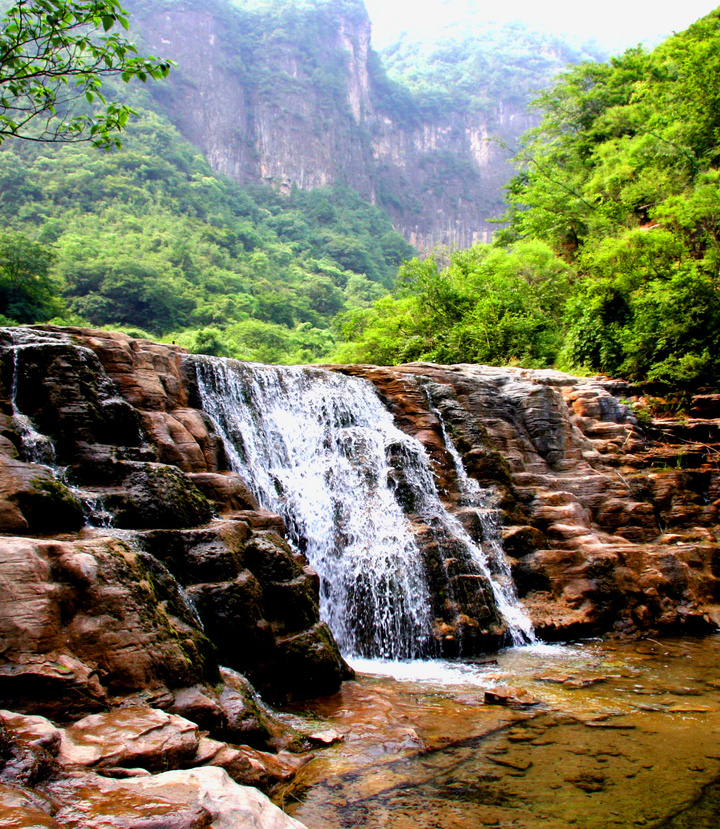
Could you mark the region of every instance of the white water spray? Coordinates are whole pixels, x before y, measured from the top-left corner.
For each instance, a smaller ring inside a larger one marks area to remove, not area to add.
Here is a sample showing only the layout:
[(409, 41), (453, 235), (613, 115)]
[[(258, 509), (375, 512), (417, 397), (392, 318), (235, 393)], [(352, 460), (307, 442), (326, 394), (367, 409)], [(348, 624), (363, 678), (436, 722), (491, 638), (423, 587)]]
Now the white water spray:
[[(411, 498), (412, 508), (437, 539), (447, 539), (493, 587), (496, 603), (515, 640), (518, 624), (504, 590), (493, 585), (494, 577), (483, 554), (457, 520), (447, 512), (439, 498), (429, 460), (420, 442), (397, 429), (370, 382), (314, 368), (262, 366), (212, 358), (192, 357), (203, 408), (212, 418), (224, 439), (232, 468), (244, 477), (263, 506), (282, 515), (291, 535), (321, 577), (321, 615), (329, 624), (344, 654), (402, 660), (431, 653), (431, 602), (422, 555), (399, 499)], [(532, 637), (518, 634), (518, 641), (527, 642)]]
[(506, 622), (513, 645), (518, 646), (538, 643), (531, 620), (519, 600), (512, 576), (510, 564), (502, 546), (499, 524), (492, 509), (489, 495), (474, 478), (468, 476), (460, 454), (449, 436), (441, 412), (433, 407), (440, 421), (445, 445), (453, 460), (459, 489), (465, 504), (474, 510), (482, 529), (482, 543), (478, 544), (463, 530), (473, 560), (490, 582), (498, 609)]

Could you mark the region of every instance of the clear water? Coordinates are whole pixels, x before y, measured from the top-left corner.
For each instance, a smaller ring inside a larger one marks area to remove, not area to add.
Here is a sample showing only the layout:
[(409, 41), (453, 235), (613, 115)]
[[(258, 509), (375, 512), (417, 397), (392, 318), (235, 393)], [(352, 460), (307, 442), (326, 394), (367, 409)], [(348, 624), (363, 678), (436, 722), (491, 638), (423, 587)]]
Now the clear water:
[[(361, 829), (476, 829), (487, 826), (526, 829), (645, 827), (669, 829), (716, 829), (720, 824), (720, 635), (705, 638), (631, 642), (594, 642), (509, 649), (498, 654), (494, 664), (354, 661), (363, 672), (336, 695), (302, 705), (303, 714), (316, 717), (344, 736), (342, 741), (320, 753), (277, 799), (310, 829), (335, 829), (346, 826)], [(505, 689), (536, 704), (513, 707), (485, 704), (485, 691)]]

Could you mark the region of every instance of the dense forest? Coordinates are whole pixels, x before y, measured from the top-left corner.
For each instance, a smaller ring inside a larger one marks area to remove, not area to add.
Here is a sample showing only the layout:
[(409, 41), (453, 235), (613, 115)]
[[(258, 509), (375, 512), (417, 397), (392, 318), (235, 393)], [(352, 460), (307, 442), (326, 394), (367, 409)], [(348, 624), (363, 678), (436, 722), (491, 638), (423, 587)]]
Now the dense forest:
[[(393, 228), (387, 214), (344, 186), (279, 193), (268, 186), (242, 186), (214, 172), (198, 150), (185, 140), (170, 122), (169, 99), (175, 87), (164, 83), (130, 88), (112, 82), (105, 87), (109, 99), (121, 99), (139, 112), (123, 137), (123, 148), (102, 152), (91, 146), (52, 146), (7, 139), (0, 149), (0, 322), (61, 322), (122, 328), (133, 333), (172, 340), (196, 350), (273, 362), (308, 362), (328, 359), (336, 348), (338, 315), (364, 309), (394, 288), (399, 263), (417, 253)], [(222, 21), (223, 37), (232, 48), (232, 70), (250, 88), (263, 89), (271, 102), (279, 84), (289, 84), (300, 97), (318, 93), (321, 106), (314, 129), (324, 130), (335, 106), (347, 106), (342, 67), (343, 53), (320, 47), (337, 35), (338, 17), (362, 23), (366, 12), (360, 0), (240, 3), (201, 0), (192, 7), (207, 8)], [(510, 101), (520, 88), (526, 98), (562, 63), (558, 57), (532, 57), (548, 38), (497, 27), (464, 51), (464, 87), (455, 76), (457, 68), (446, 48), (446, 59), (416, 50), (417, 67), (435, 65), (431, 89), (397, 70), (408, 46), (397, 47), (389, 74), (383, 58), (370, 54), (375, 105), (401, 119), (420, 120), (455, 96), (455, 108), (467, 108), (462, 89), (485, 78), (485, 94)], [(286, 41), (296, 45), (306, 74), (294, 79), (271, 59)], [(130, 5), (137, 22), (155, 6), (139, 0)], [(467, 173), (461, 160), (448, 158), (445, 163), (463, 178)], [(495, 67), (492, 79), (485, 64)]]
[[(373, 58), (378, 105), (420, 120), (443, 108), (480, 113), (494, 100), (525, 102), (532, 87), (547, 84), (559, 60), (580, 61), (540, 94), (535, 105), (543, 121), (527, 134), (518, 156), (520, 171), (508, 187), (508, 211), (492, 244), (420, 258), (394, 229), (386, 213), (343, 186), (280, 193), (267, 186), (242, 186), (213, 172), (203, 156), (177, 132), (148, 91), (136, 91), (129, 100), (139, 114), (124, 136), (122, 148), (104, 152), (88, 146), (55, 146), (8, 140), (0, 148), (0, 319), (5, 324), (50, 321), (113, 327), (186, 345), (190, 350), (270, 362), (336, 361), (390, 363), (414, 360), (555, 366), (574, 371), (601, 372), (672, 387), (719, 383), (720, 307), (718, 297), (720, 102), (719, 11), (649, 52), (637, 48), (603, 63), (589, 46), (574, 48), (518, 26), (491, 27), (421, 45), (401, 41)], [(270, 3), (251, 12), (261, 21), (273, 16), (275, 38), (311, 24), (313, 3), (300, 14), (291, 3)], [(318, 78), (331, 96), (341, 94), (327, 73)], [(242, 40), (251, 52), (259, 37), (256, 25)], [(256, 83), (271, 83), (261, 72)]]
[(22, 323), (48, 321), (118, 327), (141, 335), (171, 339), (196, 350), (272, 362), (308, 362), (326, 357), (334, 344), (329, 322), (339, 312), (368, 305), (393, 286), (398, 264), (414, 251), (393, 229), (387, 216), (346, 188), (295, 190), (283, 197), (269, 187), (244, 188), (212, 172), (203, 157), (158, 114), (143, 110), (123, 138), (123, 149), (104, 153), (88, 146), (56, 146), (6, 142), (0, 149), (0, 221), (5, 228), (0, 237), (0, 321)]
[(403, 264), (397, 290), (369, 308), (346, 313), (341, 324), (346, 341), (337, 356), (341, 360), (389, 363), (422, 359), (449, 362), (509, 363), (605, 373), (677, 388), (720, 381), (720, 304), (719, 285), (720, 199), (718, 164), (720, 160), (720, 11), (716, 11), (648, 53), (636, 48), (606, 63), (586, 62), (572, 69), (536, 101), (544, 115), (540, 126), (528, 134), (519, 160), (523, 167), (509, 187), (508, 226), (499, 231), (493, 244)]
[(406, 35), (380, 52), (383, 70), (400, 97), (404, 93), (408, 101), (406, 108), (420, 115), (435, 117), (439, 112), (448, 111), (492, 114), (500, 101), (505, 106), (527, 107), (539, 90), (550, 84), (564, 65), (605, 60), (608, 56), (599, 46), (589, 41), (575, 44), (566, 39), (535, 31), (518, 21), (506, 24), (487, 23), (482, 12), (460, 26), (452, 26), (430, 41), (418, 40)]

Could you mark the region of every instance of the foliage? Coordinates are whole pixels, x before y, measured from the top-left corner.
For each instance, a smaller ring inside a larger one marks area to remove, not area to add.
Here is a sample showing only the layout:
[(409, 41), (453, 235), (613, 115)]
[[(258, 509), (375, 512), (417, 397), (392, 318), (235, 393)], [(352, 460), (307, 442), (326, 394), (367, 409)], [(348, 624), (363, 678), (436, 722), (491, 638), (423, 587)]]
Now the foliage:
[(432, 360), (441, 362), (516, 363), (539, 366), (551, 365), (562, 338), (562, 300), (569, 290), (571, 270), (546, 244), (525, 240), (507, 248), (483, 245), (452, 253), (448, 267), (440, 268), (435, 258), (413, 260), (401, 266), (398, 288), (394, 296), (381, 299), (371, 308), (349, 312), (337, 321), (344, 343), (335, 356), (341, 361), (374, 362), (384, 364), (418, 360)]
[(133, 110), (125, 104), (114, 102), (108, 103), (102, 90), (104, 78), (119, 77), (126, 82), (132, 79), (165, 78), (170, 70), (171, 62), (138, 55), (136, 46), (117, 32), (109, 32), (115, 25), (128, 29), (127, 14), (117, 0), (19, 0), (6, 11), (0, 22), (0, 143), (9, 136), (44, 142), (64, 142), (89, 141), (100, 147), (119, 146), (119, 139), (113, 134), (124, 128)]
[(58, 295), (58, 286), (49, 273), (53, 257), (47, 246), (31, 241), (25, 234), (8, 232), (0, 235), (0, 318), (4, 318), (4, 325), (9, 322), (28, 323), (47, 321), (63, 308)]
[[(338, 352), (339, 359), (390, 362), (414, 359), (558, 366), (576, 371), (604, 372), (650, 383), (684, 394), (700, 385), (720, 385), (720, 49), (720, 9), (648, 53), (636, 48), (607, 63), (586, 63), (571, 69), (537, 100), (544, 113), (542, 123), (525, 137), (521, 171), (509, 187), (509, 227), (498, 233), (494, 244), (451, 255), (449, 266), (441, 270), (433, 261), (414, 261), (402, 268), (400, 288), (395, 295), (341, 317), (337, 326), (344, 341)], [(435, 70), (425, 66), (426, 79)]]
[(636, 48), (607, 64), (587, 64), (573, 70), (539, 101), (546, 113), (539, 128), (529, 135), (524, 154), (525, 169), (511, 186), (513, 237), (541, 238), (569, 260), (582, 278), (567, 302), (567, 335), (562, 358), (568, 364), (657, 382), (667, 386), (719, 382), (720, 372), (717, 358), (720, 335), (720, 301), (716, 284), (719, 276), (720, 204), (717, 167), (720, 160), (720, 50), (716, 49), (720, 32), (720, 14), (717, 10), (648, 54)]
[(321, 360), (333, 346), (329, 323), (337, 312), (368, 305), (393, 285), (399, 260), (414, 252), (394, 230), (387, 216), (348, 189), (338, 187), (280, 195), (268, 187), (244, 188), (213, 173), (202, 157), (160, 116), (140, 109), (139, 119), (128, 128), (122, 151), (100, 153), (90, 147), (7, 143), (0, 151), (0, 224), (26, 235), (54, 255), (48, 271), (55, 296), (51, 309), (21, 317), (0, 308), (0, 313), (19, 321), (39, 321), (51, 317), (100, 326), (140, 328), (153, 337), (166, 336), (197, 350), (222, 348), (233, 355), (287, 361)]
[(574, 46), (565, 40), (531, 30), (522, 23), (496, 24), (488, 23), (481, 14), (477, 22), (465, 21), (460, 32), (450, 30), (440, 38), (427, 42), (405, 36), (382, 51), (382, 64), (375, 66), (374, 74), (380, 91), (379, 103), (389, 111), (420, 119), (433, 118), (448, 111), (492, 114), (500, 100), (507, 105), (526, 106), (537, 91), (547, 85), (568, 64), (591, 59), (604, 59), (605, 55), (591, 43)]

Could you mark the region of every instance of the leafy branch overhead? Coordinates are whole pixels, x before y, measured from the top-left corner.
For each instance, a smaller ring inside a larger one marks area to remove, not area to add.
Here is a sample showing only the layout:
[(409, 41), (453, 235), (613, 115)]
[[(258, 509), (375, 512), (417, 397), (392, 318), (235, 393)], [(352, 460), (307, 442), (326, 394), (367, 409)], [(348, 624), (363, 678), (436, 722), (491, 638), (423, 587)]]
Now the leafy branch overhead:
[(20, 0), (7, 11), (0, 24), (0, 142), (11, 136), (38, 142), (66, 142), (88, 141), (99, 147), (119, 146), (119, 140), (114, 134), (123, 129), (133, 111), (128, 105), (107, 101), (102, 90), (103, 80), (117, 76), (126, 82), (136, 78), (142, 81), (167, 77), (172, 61), (138, 55), (137, 47), (118, 31), (111, 31), (115, 26), (128, 30), (128, 15), (116, 0), (92, 0), (85, 2), (70, 0)]

